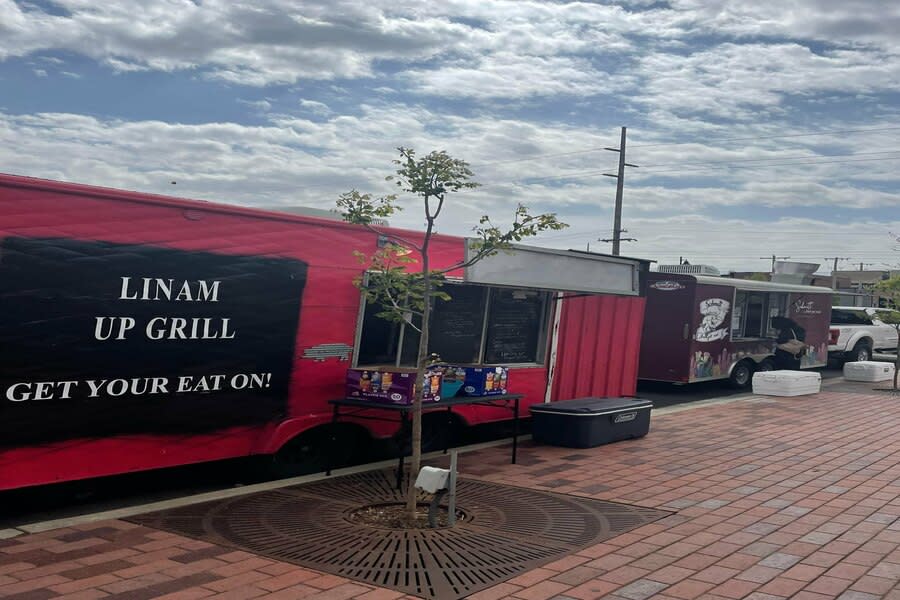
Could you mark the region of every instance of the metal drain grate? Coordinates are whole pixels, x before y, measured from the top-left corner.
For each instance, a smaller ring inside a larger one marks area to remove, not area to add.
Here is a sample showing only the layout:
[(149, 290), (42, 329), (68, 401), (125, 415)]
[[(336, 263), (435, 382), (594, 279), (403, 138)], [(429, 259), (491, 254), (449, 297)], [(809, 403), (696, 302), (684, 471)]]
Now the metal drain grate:
[(250, 551), (261, 555), (426, 598), (445, 600), (462, 598), (577, 550), (671, 514), (663, 511), (479, 481), (460, 480), (458, 490), (460, 508), (466, 512), (466, 520), (449, 530), (399, 530), (377, 529), (348, 522), (346, 513), (363, 505), (403, 500), (393, 488), (388, 471), (352, 475), (305, 485), (130, 517), (132, 522)]

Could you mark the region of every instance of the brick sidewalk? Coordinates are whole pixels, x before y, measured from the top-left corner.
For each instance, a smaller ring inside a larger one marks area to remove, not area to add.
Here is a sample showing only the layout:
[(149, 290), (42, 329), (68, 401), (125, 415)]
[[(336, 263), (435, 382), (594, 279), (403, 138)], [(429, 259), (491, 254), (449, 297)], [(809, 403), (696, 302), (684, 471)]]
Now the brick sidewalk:
[[(755, 398), (655, 416), (650, 435), (644, 439), (584, 450), (525, 446), (518, 465), (508, 465), (508, 449), (493, 448), (460, 456), (464, 476), (670, 510), (676, 514), (534, 570), (472, 596), (476, 600), (510, 597), (524, 600), (609, 598), (618, 600), (667, 599), (842, 599), (900, 598), (900, 399), (871, 393), (826, 392), (815, 396), (786, 399)], [(379, 599), (402, 598), (401, 594), (117, 520), (0, 541), (0, 597), (8, 599), (89, 598), (143, 599), (158, 598)]]

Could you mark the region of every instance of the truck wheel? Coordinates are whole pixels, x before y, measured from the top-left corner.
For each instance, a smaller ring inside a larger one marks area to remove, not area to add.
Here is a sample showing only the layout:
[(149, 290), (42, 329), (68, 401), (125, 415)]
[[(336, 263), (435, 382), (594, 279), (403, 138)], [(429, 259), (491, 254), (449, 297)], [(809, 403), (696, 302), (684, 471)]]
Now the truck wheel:
[[(271, 476), (277, 478), (293, 477), (325, 471), (329, 464), (330, 453), (330, 465), (333, 469), (348, 466), (358, 454), (359, 436), (352, 431), (344, 428), (319, 428), (301, 434), (284, 445), (272, 458), (269, 471)], [(333, 443), (332, 434), (337, 436)]]
[(766, 358), (757, 365), (756, 371), (764, 372), (769, 371), (773, 371), (777, 369), (774, 359), (770, 358)]
[(851, 352), (847, 353), (846, 362), (862, 362), (871, 360), (872, 356), (872, 348), (865, 342), (859, 341)]
[(730, 387), (737, 389), (745, 389), (751, 385), (754, 367), (752, 362), (748, 360), (743, 360), (735, 365), (732, 370), (728, 380)]

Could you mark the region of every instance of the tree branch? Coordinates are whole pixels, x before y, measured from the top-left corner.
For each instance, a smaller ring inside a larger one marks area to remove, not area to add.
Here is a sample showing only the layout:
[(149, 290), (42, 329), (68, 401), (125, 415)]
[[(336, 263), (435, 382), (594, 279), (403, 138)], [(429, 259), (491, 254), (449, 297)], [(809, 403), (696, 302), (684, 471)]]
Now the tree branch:
[(364, 222), (363, 226), (372, 233), (394, 240), (405, 246), (407, 246), (421, 253), (422, 247), (404, 238), (395, 234), (382, 231), (374, 227), (370, 224)]

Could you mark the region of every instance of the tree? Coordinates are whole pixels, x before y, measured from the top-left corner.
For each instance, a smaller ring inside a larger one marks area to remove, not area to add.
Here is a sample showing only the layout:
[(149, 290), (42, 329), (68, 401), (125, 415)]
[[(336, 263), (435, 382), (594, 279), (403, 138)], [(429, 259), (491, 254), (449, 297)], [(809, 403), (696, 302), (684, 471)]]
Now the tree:
[[(356, 251), (357, 256), (369, 267), (368, 278), (357, 278), (356, 284), (362, 291), (368, 303), (379, 303), (383, 307), (377, 316), (396, 322), (404, 322), (420, 333), (416, 365), (418, 389), (413, 405), (411, 475), (407, 498), (407, 510), (410, 521), (415, 520), (416, 494), (414, 479), (421, 466), (421, 445), (423, 382), (429, 359), (429, 326), (433, 302), (437, 297), (448, 301), (451, 297), (440, 289), (447, 273), (472, 265), (518, 242), (547, 230), (559, 230), (568, 226), (551, 213), (531, 215), (526, 207), (519, 204), (514, 213), (512, 226), (506, 230), (494, 225), (488, 215), (482, 216), (473, 230), (475, 240), (472, 245), (470, 258), (446, 268), (432, 269), (429, 253), (435, 226), (449, 196), (462, 190), (478, 187), (467, 162), (453, 158), (444, 151), (433, 151), (420, 159), (412, 149), (400, 147), (398, 159), (393, 161), (397, 166), (396, 175), (387, 177), (403, 191), (416, 197), (424, 203), (425, 229), (420, 241), (413, 241), (389, 232), (381, 231), (373, 226), (374, 219), (388, 217), (402, 208), (396, 204), (397, 195), (390, 195), (377, 198), (352, 190), (341, 195), (337, 201), (337, 207), (345, 221), (365, 226), (387, 242), (370, 257)], [(419, 261), (420, 268), (412, 266)]]
[(878, 282), (875, 286), (876, 291), (882, 296), (888, 299), (893, 307), (892, 311), (888, 313), (878, 313), (878, 319), (885, 323), (893, 326), (898, 333), (897, 350), (894, 363), (895, 367), (893, 382), (893, 389), (895, 393), (898, 389), (898, 371), (900, 371), (900, 312), (896, 307), (900, 306), (900, 276), (895, 276), (888, 279)]

